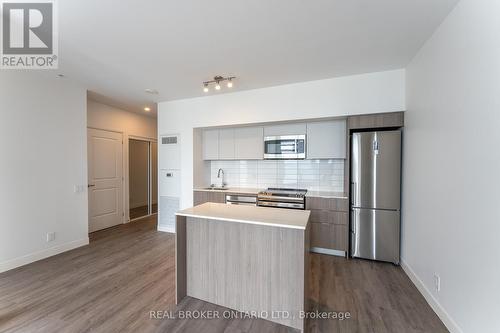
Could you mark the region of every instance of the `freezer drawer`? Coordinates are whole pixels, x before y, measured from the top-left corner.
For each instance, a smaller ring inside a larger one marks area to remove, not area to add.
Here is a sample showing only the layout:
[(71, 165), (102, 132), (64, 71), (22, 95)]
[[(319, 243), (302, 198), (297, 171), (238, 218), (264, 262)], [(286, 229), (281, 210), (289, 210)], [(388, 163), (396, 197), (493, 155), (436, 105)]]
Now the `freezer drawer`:
[(396, 211), (365, 209), (351, 209), (351, 256), (368, 259), (391, 262), (395, 264), (399, 264), (400, 256), (400, 212)]

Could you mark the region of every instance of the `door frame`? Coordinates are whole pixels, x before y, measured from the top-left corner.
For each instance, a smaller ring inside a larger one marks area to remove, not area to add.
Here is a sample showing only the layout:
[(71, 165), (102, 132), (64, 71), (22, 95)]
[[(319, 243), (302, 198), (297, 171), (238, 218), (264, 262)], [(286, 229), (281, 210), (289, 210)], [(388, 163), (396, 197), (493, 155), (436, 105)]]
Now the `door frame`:
[[(128, 132), (121, 131), (117, 130), (108, 129), (104, 127), (88, 126), (87, 125), (87, 129), (92, 129), (118, 133), (122, 135), (122, 177), (122, 188), (123, 208), (124, 212), (122, 220), (123, 224), (130, 222), (129, 210), (129, 162), (129, 138), (133, 139), (154, 142), (158, 143), (157, 138), (151, 137), (146, 137), (128, 134)], [(88, 167), (88, 160), (87, 165)], [(158, 188), (159, 191), (159, 185)], [(158, 198), (159, 201), (159, 195)]]
[[(126, 201), (127, 207), (126, 212), (127, 221), (130, 222), (139, 220), (149, 216), (153, 216), (158, 214), (158, 212), (152, 214), (152, 166), (151, 162), (152, 150), (152, 143), (158, 144), (158, 140), (150, 138), (133, 135), (128, 135), (127, 139), (126, 174), (127, 183), (126, 184)], [(148, 214), (134, 219), (130, 219), (130, 201), (129, 197), (130, 193), (130, 183), (129, 156), (130, 158), (129, 144), (130, 140), (133, 140), (147, 142), (149, 143), (148, 150)], [(157, 192), (159, 187), (157, 184)], [(157, 156), (158, 159), (158, 153)], [(158, 193), (157, 196), (158, 199)]]

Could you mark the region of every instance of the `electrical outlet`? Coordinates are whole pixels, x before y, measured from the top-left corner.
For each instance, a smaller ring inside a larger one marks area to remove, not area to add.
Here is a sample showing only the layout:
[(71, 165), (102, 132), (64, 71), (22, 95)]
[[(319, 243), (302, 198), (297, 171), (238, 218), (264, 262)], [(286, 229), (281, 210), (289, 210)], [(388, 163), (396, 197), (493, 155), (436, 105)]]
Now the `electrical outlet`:
[(55, 232), (48, 232), (46, 236), (47, 242), (51, 242), (55, 240)]
[(438, 293), (440, 291), (441, 287), (441, 283), (440, 276), (438, 274), (434, 274), (434, 279), (435, 289)]

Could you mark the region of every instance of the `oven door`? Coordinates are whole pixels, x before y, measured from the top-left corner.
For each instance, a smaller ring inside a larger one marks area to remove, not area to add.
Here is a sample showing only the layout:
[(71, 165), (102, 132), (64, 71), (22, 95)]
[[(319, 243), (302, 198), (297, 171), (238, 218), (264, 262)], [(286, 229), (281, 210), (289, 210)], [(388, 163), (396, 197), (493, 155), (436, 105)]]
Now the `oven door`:
[(305, 150), (306, 144), (305, 139), (306, 139), (305, 135), (292, 135), (288, 136), (268, 136), (264, 138), (264, 159), (305, 159)]
[(284, 202), (263, 201), (258, 201), (257, 205), (262, 207), (281, 208), (304, 210), (305, 210), (305, 206), (304, 203)]
[(257, 204), (257, 200), (256, 196), (252, 196), (234, 195), (226, 195), (226, 204), (235, 205), (241, 205), (256, 206)]

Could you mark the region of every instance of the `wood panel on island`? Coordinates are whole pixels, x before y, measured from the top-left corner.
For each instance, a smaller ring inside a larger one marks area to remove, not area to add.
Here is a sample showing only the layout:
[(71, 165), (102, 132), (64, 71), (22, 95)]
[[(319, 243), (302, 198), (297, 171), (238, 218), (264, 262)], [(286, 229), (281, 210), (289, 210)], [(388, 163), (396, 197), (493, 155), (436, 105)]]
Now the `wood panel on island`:
[(226, 205), (218, 203), (206, 203), (176, 213), (176, 303), (178, 304), (187, 296), (192, 297), (238, 311), (253, 313), (257, 316), (304, 332), (306, 321), (300, 314), (310, 310), (308, 293), (309, 243), (309, 223), (310, 212), (301, 210), (278, 209), (237, 205)]

